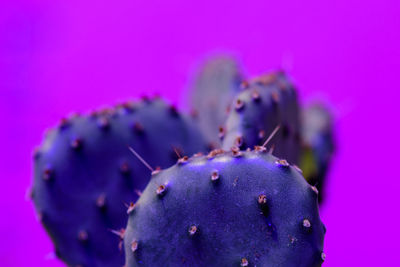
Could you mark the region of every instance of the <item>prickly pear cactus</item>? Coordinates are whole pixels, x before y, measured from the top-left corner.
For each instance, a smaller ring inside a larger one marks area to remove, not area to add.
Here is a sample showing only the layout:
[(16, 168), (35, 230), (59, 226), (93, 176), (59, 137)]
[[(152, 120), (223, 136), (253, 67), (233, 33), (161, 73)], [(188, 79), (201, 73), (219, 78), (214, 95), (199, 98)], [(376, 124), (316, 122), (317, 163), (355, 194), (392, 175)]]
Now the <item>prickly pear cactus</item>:
[(274, 154), (280, 157), (284, 157), (291, 163), (297, 164), (300, 148), (300, 133), (299, 112), (296, 91), (284, 73), (280, 72), (276, 72), (261, 76), (247, 82), (242, 83), (243, 91), (237, 95), (231, 106), (231, 110), (227, 119), (225, 128), (220, 128), (220, 137), (223, 139), (222, 148), (228, 150), (233, 146), (237, 146), (243, 149), (248, 147), (252, 148), (256, 145), (262, 145), (270, 133), (280, 124), (280, 129), (270, 143), (275, 146)]
[(38, 216), (45, 227), (55, 245), (56, 255), (70, 266), (122, 266), (124, 262), (123, 252), (119, 248), (119, 243), (122, 239), (127, 218), (126, 205), (136, 200), (150, 178), (150, 171), (129, 151), (128, 146), (132, 147), (153, 167), (168, 167), (177, 161), (174, 148), (188, 154), (204, 150), (206, 146), (196, 127), (174, 109), (160, 100), (146, 99), (140, 102), (126, 104), (114, 109), (94, 113), (89, 116), (76, 117), (62, 121), (61, 125), (49, 133), (42, 145), (35, 155), (34, 164), (34, 181), (32, 195)]
[(220, 141), (218, 137), (218, 130), (220, 126), (223, 126), (227, 116), (227, 110), (234, 97), (240, 90), (239, 85), (241, 80), (241, 76), (238, 64), (234, 58), (223, 56), (208, 59), (200, 68), (189, 91), (190, 93), (188, 101), (198, 123), (208, 140), (216, 147), (220, 147)]
[(301, 162), (300, 164), (304, 172), (304, 176), (309, 182), (311, 184), (315, 185), (320, 192), (319, 197), (320, 203), (324, 194), (324, 189), (325, 179), (334, 151), (335, 145), (333, 135), (333, 125), (331, 113), (329, 112), (327, 108), (320, 104), (314, 104), (305, 109), (302, 114), (302, 121), (303, 125), (302, 132), (303, 148), (301, 156)]
[(129, 219), (124, 241), (127, 267), (140, 266), (301, 266), (308, 267), (321, 265), (325, 258), (323, 251), (323, 243), (325, 228), (320, 220), (317, 199), (317, 190), (306, 182), (298, 168), (292, 166), (285, 160), (274, 157), (263, 147), (256, 147), (255, 151), (240, 151), (236, 148), (229, 153), (218, 150), (212, 151), (208, 156), (182, 157), (175, 166), (155, 174), (137, 203), (129, 211)]

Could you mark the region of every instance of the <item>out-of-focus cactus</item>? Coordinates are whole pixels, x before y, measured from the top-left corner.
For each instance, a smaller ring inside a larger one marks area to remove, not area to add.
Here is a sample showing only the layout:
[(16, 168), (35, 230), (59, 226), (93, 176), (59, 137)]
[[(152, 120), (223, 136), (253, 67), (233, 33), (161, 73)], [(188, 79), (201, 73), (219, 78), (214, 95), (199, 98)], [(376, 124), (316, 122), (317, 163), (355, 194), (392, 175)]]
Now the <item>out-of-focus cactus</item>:
[(240, 91), (241, 74), (238, 64), (235, 59), (227, 56), (222, 56), (209, 59), (202, 64), (194, 77), (194, 80), (190, 89), (189, 99), (190, 107), (204, 134), (214, 147), (220, 147), (220, 142), (218, 138), (219, 127), (223, 126), (227, 116), (228, 109), (234, 97)]
[(224, 128), (220, 128), (220, 135), (223, 139), (222, 148), (228, 150), (233, 146), (237, 146), (242, 149), (251, 148), (264, 143), (274, 128), (280, 125), (280, 129), (269, 143), (274, 145), (274, 155), (284, 158), (293, 164), (297, 164), (300, 151), (300, 130), (299, 111), (296, 92), (293, 86), (284, 73), (280, 72), (276, 72), (260, 76), (242, 84), (243, 91), (238, 94), (231, 106), (229, 114)]
[(320, 104), (314, 104), (304, 109), (302, 115), (302, 136), (303, 146), (300, 166), (302, 168), (304, 176), (310, 184), (314, 184), (320, 192), (319, 199), (321, 202), (325, 192), (324, 186), (325, 184), (325, 178), (331, 162), (335, 147), (333, 133), (333, 120), (331, 114), (326, 107)]
[[(140, 102), (130, 103), (112, 109), (93, 113), (89, 116), (79, 116), (62, 121), (60, 126), (50, 131), (37, 153), (34, 162), (34, 171), (33, 200), (39, 217), (54, 243), (57, 256), (71, 266), (123, 266), (124, 256), (117, 246), (123, 236), (127, 218), (126, 205), (135, 202), (140, 191), (144, 189), (151, 176), (150, 171), (133, 156), (127, 146), (132, 146), (153, 167), (168, 167), (175, 163), (177, 158), (174, 149), (190, 154), (206, 150), (206, 145), (198, 129), (190, 120), (162, 101), (146, 99)], [(120, 236), (113, 235), (112, 231)]]

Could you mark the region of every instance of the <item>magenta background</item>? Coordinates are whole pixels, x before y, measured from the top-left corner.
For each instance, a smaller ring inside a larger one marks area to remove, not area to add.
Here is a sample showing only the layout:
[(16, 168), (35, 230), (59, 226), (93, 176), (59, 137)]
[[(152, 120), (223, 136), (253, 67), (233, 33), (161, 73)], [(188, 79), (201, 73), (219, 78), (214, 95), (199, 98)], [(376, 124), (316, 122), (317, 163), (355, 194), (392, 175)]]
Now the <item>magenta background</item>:
[(0, 266), (63, 266), (51, 256), (52, 246), (41, 226), (35, 220), (32, 204), (24, 199), (26, 190), (31, 182), (31, 151), (39, 143), (46, 128), (55, 124), (59, 118), (72, 111), (84, 112), (104, 104), (110, 104), (147, 93), (159, 93), (177, 104), (188, 82), (188, 73), (198, 61), (211, 53), (222, 51), (238, 56), (246, 68), (246, 73), (253, 75), (281, 66), (288, 70), (297, 83), (303, 101), (317, 96), (331, 103), (337, 117), (337, 139), (340, 145), (330, 176), (328, 198), (320, 213), (327, 227), (325, 249), (327, 256), (326, 266), (395, 266), (398, 261), (400, 229), (399, 222), (399, 176), (398, 172), (399, 128), (400, 25), (398, 1), (359, 1), (349, 0), (327, 1), (249, 1), (237, 3), (230, 1), (202, 1), (190, 3), (186, 0), (172, 2), (143, 0), (109, 1), (54, 1), (2, 1), (0, 5), (0, 109), (2, 152), (0, 156), (1, 179), (0, 194)]

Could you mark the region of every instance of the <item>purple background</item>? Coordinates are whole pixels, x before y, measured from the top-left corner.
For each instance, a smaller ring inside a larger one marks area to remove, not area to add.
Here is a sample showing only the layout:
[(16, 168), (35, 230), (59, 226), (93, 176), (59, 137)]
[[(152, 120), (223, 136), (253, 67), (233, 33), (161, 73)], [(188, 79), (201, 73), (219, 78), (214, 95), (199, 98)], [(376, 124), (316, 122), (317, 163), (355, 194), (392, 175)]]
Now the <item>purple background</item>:
[(102, 105), (111, 104), (147, 93), (158, 93), (169, 98), (172, 103), (178, 103), (188, 83), (188, 75), (200, 60), (211, 53), (227, 52), (240, 58), (247, 74), (254, 75), (279, 67), (286, 68), (295, 80), (303, 102), (318, 96), (332, 104), (336, 114), (337, 138), (340, 145), (330, 175), (328, 196), (320, 214), (327, 227), (325, 249), (327, 256), (326, 266), (394, 266), (398, 259), (400, 229), (398, 200), (400, 178), (396, 170), (400, 146), (398, 128), (399, 116), (400, 36), (399, 1), (359, 1), (352, 0), (322, 1), (251, 1), (236, 3), (232, 1), (200, 1), (194, 4), (186, 0), (169, 2), (144, 0), (110, 1), (3, 1), (0, 10), (0, 109), (2, 152), (0, 156), (1, 183), (0, 190), (0, 266), (63, 266), (51, 254), (53, 247), (43, 229), (36, 221), (31, 203), (24, 198), (27, 187), (31, 184), (32, 161), (31, 152), (41, 141), (45, 129), (56, 124), (61, 117), (73, 111), (84, 112)]

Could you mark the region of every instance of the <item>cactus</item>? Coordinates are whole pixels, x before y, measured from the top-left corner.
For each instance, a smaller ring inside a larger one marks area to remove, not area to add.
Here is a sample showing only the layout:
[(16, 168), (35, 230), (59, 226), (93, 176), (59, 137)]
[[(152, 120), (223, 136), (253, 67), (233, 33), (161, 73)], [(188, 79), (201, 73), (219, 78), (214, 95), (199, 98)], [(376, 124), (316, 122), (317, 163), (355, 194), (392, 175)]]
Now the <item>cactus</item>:
[(325, 258), (323, 251), (324, 226), (320, 220), (317, 199), (317, 190), (306, 182), (297, 167), (291, 165), (285, 160), (274, 157), (262, 146), (257, 146), (254, 151), (241, 151), (234, 147), (230, 153), (215, 149), (206, 156), (196, 155), (191, 158), (183, 157), (173, 166), (154, 175), (139, 200), (129, 211), (129, 218), (124, 240), (127, 267), (140, 266), (302, 266), (320, 266)]
[(211, 143), (213, 147), (220, 147), (220, 141), (218, 137), (218, 130), (220, 126), (223, 126), (227, 116), (227, 110), (235, 94), (239, 91), (239, 87), (241, 76), (238, 64), (235, 59), (225, 56), (221, 56), (209, 59), (200, 66), (199, 70), (195, 75), (193, 84), (191, 85), (189, 98), (188, 100), (198, 122), (199, 126), (202, 130), (204, 134)]
[(118, 244), (122, 239), (126, 222), (128, 216), (124, 205), (136, 201), (141, 190), (143, 190), (151, 176), (149, 171), (129, 152), (128, 146), (134, 147), (152, 166), (169, 167), (176, 161), (175, 148), (189, 154), (206, 149), (206, 145), (198, 129), (174, 108), (157, 99), (153, 100), (145, 99), (140, 102), (124, 104), (116, 108), (93, 113), (88, 116), (78, 116), (62, 121), (59, 127), (50, 131), (40, 149), (36, 152), (34, 162), (34, 181), (32, 195), (38, 217), (45, 227), (55, 245), (56, 255), (70, 266), (122, 266), (124, 261), (123, 252), (119, 250)]
[(237, 146), (243, 149), (263, 144), (266, 139), (266, 133), (270, 133), (278, 125), (282, 126), (271, 142), (275, 147), (274, 154), (278, 156), (287, 159), (290, 163), (297, 164), (300, 150), (300, 131), (299, 114), (296, 91), (283, 72), (277, 72), (258, 77), (248, 82), (242, 82), (243, 91), (237, 95), (231, 106), (230, 112), (227, 119), (225, 127), (220, 129), (220, 136), (223, 140), (222, 145), (222, 149), (229, 150), (232, 146)]
[(302, 116), (302, 124), (303, 128), (302, 135), (303, 146), (300, 165), (304, 172), (304, 176), (310, 184), (315, 185), (320, 192), (319, 197), (320, 202), (323, 202), (325, 178), (334, 152), (335, 146), (333, 136), (333, 128), (332, 117), (329, 111), (322, 104), (315, 104), (304, 109)]

